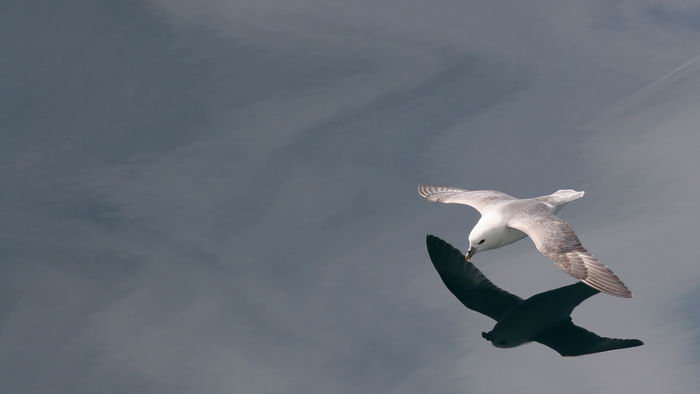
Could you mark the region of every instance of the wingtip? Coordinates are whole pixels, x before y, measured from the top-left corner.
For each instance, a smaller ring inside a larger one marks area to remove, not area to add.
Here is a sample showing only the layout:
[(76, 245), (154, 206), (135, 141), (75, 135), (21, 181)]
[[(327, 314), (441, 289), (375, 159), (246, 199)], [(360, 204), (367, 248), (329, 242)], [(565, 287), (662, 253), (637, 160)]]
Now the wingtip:
[(432, 186), (424, 184), (419, 184), (417, 188), (418, 193), (421, 197), (426, 198), (431, 194), (429, 189), (433, 187)]
[(629, 290), (625, 288), (623, 291), (619, 292), (615, 292), (604, 290), (601, 291), (605, 293), (607, 294), (621, 298), (626, 298), (630, 299), (634, 297), (632, 294)]
[(620, 345), (614, 349), (610, 349), (612, 350), (616, 350), (627, 349), (642, 346), (644, 345), (644, 342), (638, 339), (619, 339), (617, 340)]
[(596, 269), (589, 270), (589, 275), (585, 278), (581, 279), (581, 281), (589, 286), (606, 294), (622, 298), (633, 298), (632, 293), (624, 283), (607, 267), (599, 263), (600, 267)]
[(461, 254), (459, 251), (446, 241), (436, 236), (431, 234), (426, 234), (426, 244), (430, 253), (432, 251), (445, 250), (456, 251)]
[(620, 281), (620, 282), (624, 288), (620, 295), (621, 298), (633, 298), (633, 295), (631, 291)]
[(634, 298), (631, 292), (618, 278), (618, 283), (619, 287), (614, 287), (610, 286), (606, 283), (604, 284), (597, 280), (593, 280), (592, 278), (587, 278), (580, 281), (584, 283), (592, 288), (609, 295), (622, 298)]
[(438, 237), (428, 233), (426, 236), (426, 244), (429, 257), (438, 272), (441, 276), (445, 272), (453, 270), (459, 270), (463, 263), (464, 255), (456, 248), (446, 241)]
[(609, 294), (622, 298), (633, 298), (632, 292), (623, 284), (622, 284), (624, 288), (619, 290), (618, 292), (606, 292)]
[(440, 238), (431, 234), (427, 234), (426, 237), (426, 244), (428, 248), (429, 252), (435, 247), (437, 246), (441, 246), (446, 243)]
[(457, 189), (444, 186), (440, 186), (425, 184), (419, 184), (417, 188), (418, 192), (420, 196), (431, 201), (439, 201), (438, 197), (437, 195), (441, 193), (450, 192), (462, 191), (462, 189)]

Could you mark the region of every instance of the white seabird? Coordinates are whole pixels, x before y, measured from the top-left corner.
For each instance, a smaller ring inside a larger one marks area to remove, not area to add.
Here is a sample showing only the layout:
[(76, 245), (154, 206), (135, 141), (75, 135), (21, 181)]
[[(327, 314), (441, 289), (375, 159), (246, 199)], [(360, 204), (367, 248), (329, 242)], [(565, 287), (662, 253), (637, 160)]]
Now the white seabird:
[(572, 190), (560, 190), (550, 195), (527, 199), (519, 199), (496, 190), (483, 190), (473, 191), (450, 187), (423, 185), (419, 185), (418, 192), (425, 199), (436, 202), (468, 205), (478, 210), (482, 216), (469, 234), (469, 248), (466, 256), (468, 260), (478, 252), (498, 248), (529, 236), (539, 251), (577, 279), (601, 292), (620, 297), (630, 298), (632, 294), (621, 280), (607, 267), (601, 263), (586, 250), (568, 223), (554, 214), (567, 203), (582, 197), (584, 192)]

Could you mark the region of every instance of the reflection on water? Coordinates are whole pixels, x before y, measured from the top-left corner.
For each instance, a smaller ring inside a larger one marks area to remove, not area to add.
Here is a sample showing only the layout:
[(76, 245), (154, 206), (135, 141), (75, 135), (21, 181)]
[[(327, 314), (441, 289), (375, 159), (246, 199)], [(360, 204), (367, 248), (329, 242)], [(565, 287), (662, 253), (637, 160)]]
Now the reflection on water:
[(468, 308), (493, 318), (497, 323), (491, 331), (482, 333), (482, 337), (498, 348), (510, 348), (534, 341), (548, 346), (563, 356), (576, 356), (632, 347), (640, 346), (644, 343), (637, 339), (619, 339), (602, 337), (574, 324), (570, 316), (572, 312), (581, 302), (598, 293), (598, 291), (580, 282), (537, 294), (525, 300), (499, 288), (490, 281), (459, 251), (446, 242), (429, 234), (426, 241), (430, 257), (441, 278), (449, 290)]

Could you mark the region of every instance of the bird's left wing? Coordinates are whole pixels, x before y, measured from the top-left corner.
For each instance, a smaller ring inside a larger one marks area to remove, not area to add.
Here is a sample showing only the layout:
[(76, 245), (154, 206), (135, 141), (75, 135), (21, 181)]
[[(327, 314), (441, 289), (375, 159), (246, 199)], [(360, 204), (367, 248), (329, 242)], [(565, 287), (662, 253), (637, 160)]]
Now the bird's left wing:
[(625, 285), (608, 267), (601, 263), (585, 249), (571, 227), (562, 218), (549, 214), (532, 214), (515, 216), (508, 223), (508, 227), (522, 231), (530, 237), (539, 251), (557, 264), (565, 271), (590, 286), (602, 292), (620, 297), (631, 298), (631, 293)]
[(581, 327), (574, 325), (570, 318), (559, 326), (544, 333), (535, 338), (535, 341), (547, 346), (558, 352), (561, 356), (575, 356), (602, 352), (639, 346), (643, 345), (643, 341), (636, 339), (619, 339), (602, 337)]
[(435, 236), (428, 235), (426, 241), (429, 254), (436, 269), (447, 288), (468, 308), (490, 317), (497, 321), (510, 309), (521, 302), (521, 298), (499, 288), (486, 278), (471, 262), (467, 261), (464, 255), (458, 250), (448, 243)]
[(495, 202), (503, 200), (512, 200), (516, 198), (504, 193), (493, 190), (477, 190), (473, 191), (452, 187), (425, 185), (418, 185), (418, 193), (424, 198), (430, 201), (445, 203), (461, 204), (470, 206), (482, 213), (484, 208)]

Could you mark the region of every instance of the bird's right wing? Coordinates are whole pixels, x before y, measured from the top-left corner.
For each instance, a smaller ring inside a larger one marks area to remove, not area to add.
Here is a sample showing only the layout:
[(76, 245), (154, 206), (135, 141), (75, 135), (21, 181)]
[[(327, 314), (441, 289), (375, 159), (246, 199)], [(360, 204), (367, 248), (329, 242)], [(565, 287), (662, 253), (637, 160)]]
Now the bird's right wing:
[(497, 201), (516, 199), (508, 194), (493, 190), (481, 190), (473, 191), (450, 187), (425, 185), (418, 185), (418, 193), (424, 198), (430, 201), (436, 202), (447, 203), (461, 204), (470, 206), (482, 213), (485, 207)]
[(428, 235), (426, 241), (430, 257), (436, 269), (447, 288), (468, 308), (490, 317), (497, 321), (510, 309), (520, 303), (522, 299), (499, 288), (486, 278), (471, 262), (467, 261), (464, 255), (448, 243), (435, 236)]
[(602, 352), (639, 346), (643, 345), (643, 341), (636, 339), (621, 339), (601, 337), (596, 334), (574, 324), (569, 317), (569, 319), (557, 327), (544, 333), (534, 339), (535, 341), (547, 346), (558, 352), (561, 356), (575, 356)]
[(590, 286), (605, 293), (620, 297), (632, 297), (631, 293), (624, 283), (606, 266), (600, 262), (585, 249), (571, 227), (562, 219), (552, 214), (527, 214), (514, 217), (508, 222), (508, 226), (523, 232), (530, 237), (539, 251), (560, 266), (561, 269)]

